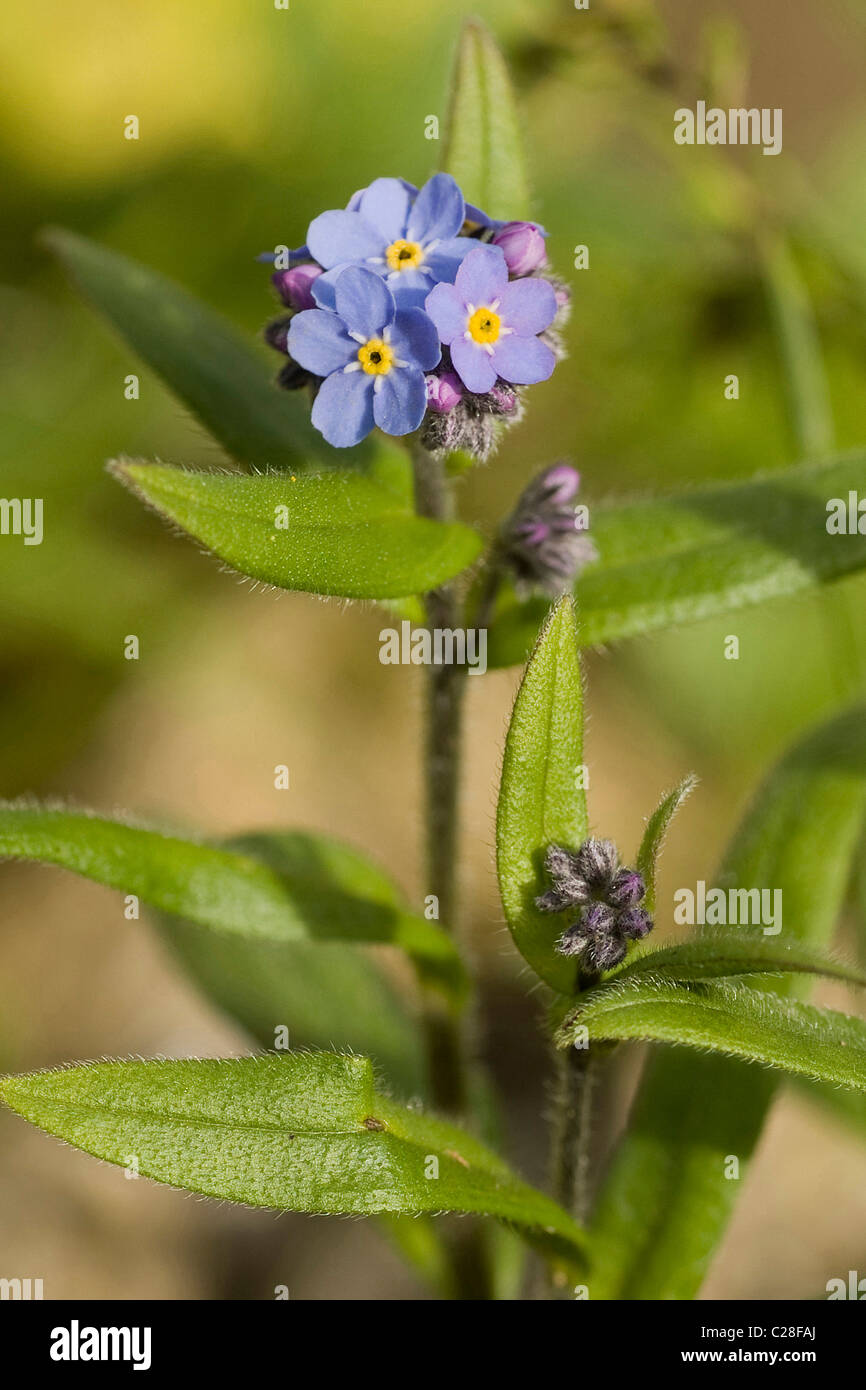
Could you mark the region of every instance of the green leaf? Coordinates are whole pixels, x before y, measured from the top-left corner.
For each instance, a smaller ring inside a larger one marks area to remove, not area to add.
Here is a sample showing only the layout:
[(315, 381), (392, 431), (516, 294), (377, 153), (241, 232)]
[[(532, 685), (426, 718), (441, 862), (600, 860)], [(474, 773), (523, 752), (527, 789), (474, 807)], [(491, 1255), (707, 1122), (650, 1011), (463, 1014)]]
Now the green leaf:
[(59, 865), (198, 925), (243, 938), (280, 944), (326, 941), (391, 944), (408, 952), (424, 976), (458, 998), (465, 987), (464, 972), (452, 940), (440, 926), (408, 912), (392, 882), (360, 853), (328, 837), (300, 832), (245, 837), (228, 848), (183, 839), (82, 812), (44, 808), (28, 804), (0, 803), (0, 856)]
[[(736, 1154), (743, 1179), (779, 1081), (775, 1073), (719, 1057), (700, 1057), (685, 1049), (657, 1050), (642, 1080), (628, 1128), (603, 1185), (593, 1223), (596, 1257), (591, 1296), (618, 1299), (690, 1299), (696, 1296), (743, 1184), (725, 1178), (726, 1158)], [(797, 944), (821, 949), (829, 941), (841, 907), (866, 808), (866, 707), (860, 706), (827, 723), (794, 747), (767, 779), (727, 853), (719, 880), (723, 885), (777, 889), (783, 892), (786, 928)], [(775, 992), (792, 993), (798, 976), (773, 983)]]
[(490, 32), (479, 21), (471, 20), (464, 26), (459, 45), (452, 82), (448, 127), (442, 166), (460, 185), (468, 202), (480, 208), (493, 218), (509, 221), (528, 218), (530, 203), (521, 125), (506, 63)]
[[(370, 453), (331, 449), (309, 422), (309, 401), (303, 392), (292, 394), (276, 388), (266, 362), (226, 320), (165, 277), (122, 255), (65, 230), (51, 229), (42, 236), (64, 265), (79, 289), (234, 458), (260, 467), (307, 468), (311, 457), (341, 467)], [(263, 304), (266, 308), (267, 286), (263, 284)]]
[(589, 1038), (604, 1041), (631, 1039), (673, 1043), (716, 1052), (866, 1092), (866, 1021), (740, 985), (714, 984), (679, 984), (673, 981), (632, 978), (613, 981), (588, 993), (557, 1034), (557, 1045), (564, 1048), (576, 1042), (581, 1028), (587, 1029)]
[(562, 994), (575, 992), (576, 964), (554, 952), (554, 942), (563, 929), (557, 918), (538, 910), (534, 899), (545, 889), (544, 855), (550, 844), (578, 847), (589, 835), (583, 775), (583, 689), (577, 647), (577, 625), (572, 601), (563, 598), (553, 610), (527, 666), (516, 699), (505, 746), (497, 815), (497, 872), (505, 916), (517, 948), (541, 978)]
[(684, 982), (743, 975), (801, 973), (819, 975), (862, 986), (866, 984), (866, 973), (829, 957), (825, 953), (798, 942), (790, 943), (739, 929), (735, 932), (707, 931), (687, 940), (655, 949), (644, 949), (630, 956), (625, 965), (610, 978), (618, 980), (649, 975), (659, 979)]
[(644, 906), (651, 915), (655, 910), (657, 862), (664, 844), (670, 825), (680, 807), (697, 785), (697, 778), (690, 774), (675, 788), (665, 796), (648, 821), (637, 857), (637, 868), (644, 880), (646, 887)]
[(361, 599), (398, 599), (434, 589), (472, 564), (483, 548), (480, 535), (466, 526), (415, 517), (408, 503), (389, 490), (357, 474), (332, 472), (313, 477), (273, 473), (253, 477), (192, 471), (155, 464), (123, 461), (111, 464), (114, 474), (161, 514), (239, 573), (284, 589)]
[[(866, 535), (828, 535), (827, 502), (834, 498), (847, 499), (849, 490), (866, 493), (866, 455), (861, 451), (740, 483), (716, 485), (666, 497), (592, 506), (590, 530), (600, 558), (580, 576), (575, 589), (581, 618), (580, 644), (586, 648), (731, 612), (759, 603), (800, 593), (866, 568)], [(521, 663), (531, 647), (546, 608), (542, 599), (519, 603), (513, 595), (504, 601), (489, 631), (488, 664), (494, 667)]]
[(375, 1092), (372, 1066), (366, 1058), (304, 1053), (217, 1060), (112, 1062), (3, 1079), (0, 1095), (11, 1108), (41, 1128), (102, 1159), (125, 1166), (133, 1153), (143, 1175), (195, 1193), (280, 1210), (342, 1214), (461, 1212), (491, 1215), (520, 1227), (529, 1239), (573, 1261), (582, 1258), (583, 1237), (568, 1215), (552, 1201), (517, 1179), (503, 1162), (470, 1135), (437, 1118), (398, 1105)]

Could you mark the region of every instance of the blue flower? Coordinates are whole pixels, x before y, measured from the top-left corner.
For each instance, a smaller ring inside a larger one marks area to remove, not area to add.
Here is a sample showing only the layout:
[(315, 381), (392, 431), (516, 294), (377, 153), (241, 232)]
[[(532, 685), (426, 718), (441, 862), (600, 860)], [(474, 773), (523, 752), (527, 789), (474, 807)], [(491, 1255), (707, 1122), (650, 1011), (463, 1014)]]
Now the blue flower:
[(358, 444), (376, 425), (389, 435), (406, 435), (419, 427), (426, 411), (427, 393), (424, 373), (433, 369), (441, 360), (441, 346), (433, 323), (420, 308), (398, 308), (393, 294), (378, 274), (361, 266), (346, 267), (334, 282), (334, 309), (304, 309), (291, 320), (287, 346), (293, 359), (312, 374), (323, 379), (312, 409), (312, 422), (330, 444), (340, 448)]
[(477, 244), (473, 239), (459, 236), (467, 212), (461, 190), (452, 176), (436, 173), (419, 192), (401, 179), (381, 178), (353, 197), (347, 209), (328, 211), (313, 220), (308, 231), (309, 254), (328, 272), (317, 281), (315, 298), (323, 308), (334, 308), (334, 286), (341, 270), (350, 264), (362, 264), (385, 279), (400, 307), (422, 307), (427, 295), (438, 282), (452, 283), (465, 255)]
[(490, 393), (499, 378), (513, 384), (530, 384), (549, 379), (557, 362), (554, 352), (538, 335), (548, 328), (558, 312), (554, 288), (547, 280), (531, 277), (510, 281), (505, 253), (497, 246), (470, 244), (473, 248), (460, 267), (454, 284), (438, 284), (426, 299), (426, 310), (435, 324), (443, 344), (449, 346), (453, 367), (470, 393)]

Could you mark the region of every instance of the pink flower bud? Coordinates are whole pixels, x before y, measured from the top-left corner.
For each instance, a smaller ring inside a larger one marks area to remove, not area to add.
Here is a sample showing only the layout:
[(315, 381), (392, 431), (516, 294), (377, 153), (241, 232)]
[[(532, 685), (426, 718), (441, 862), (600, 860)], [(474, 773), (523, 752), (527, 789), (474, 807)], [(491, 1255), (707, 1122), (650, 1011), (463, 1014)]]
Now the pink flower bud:
[(438, 414), (449, 414), (463, 397), (463, 389), (460, 379), (452, 372), (445, 372), (441, 376), (431, 375), (426, 378), (428, 408)]
[(510, 273), (515, 276), (525, 276), (545, 265), (547, 260), (544, 234), (537, 224), (525, 222), (512, 222), (507, 224), (493, 237), (493, 244), (500, 247), (504, 254)]
[(311, 291), (312, 284), (323, 272), (319, 265), (308, 263), (286, 270), (275, 272), (271, 279), (285, 305), (297, 311), (312, 309), (317, 307)]

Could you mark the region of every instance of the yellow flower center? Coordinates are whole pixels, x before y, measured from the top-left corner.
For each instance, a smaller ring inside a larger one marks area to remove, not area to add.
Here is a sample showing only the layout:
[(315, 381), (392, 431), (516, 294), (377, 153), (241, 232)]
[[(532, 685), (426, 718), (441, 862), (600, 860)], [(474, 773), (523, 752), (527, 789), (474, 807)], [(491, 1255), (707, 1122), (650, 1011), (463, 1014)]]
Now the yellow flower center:
[(422, 263), (424, 256), (422, 247), (418, 243), (397, 239), (386, 249), (386, 260), (390, 271), (403, 271), (416, 268)]
[(378, 376), (387, 374), (391, 369), (394, 363), (394, 352), (382, 339), (374, 338), (367, 341), (358, 351), (358, 359), (364, 372), (368, 374)]
[(492, 344), (498, 341), (502, 331), (501, 318), (495, 311), (489, 308), (481, 307), (472, 314), (468, 322), (468, 331), (472, 339), (478, 344)]

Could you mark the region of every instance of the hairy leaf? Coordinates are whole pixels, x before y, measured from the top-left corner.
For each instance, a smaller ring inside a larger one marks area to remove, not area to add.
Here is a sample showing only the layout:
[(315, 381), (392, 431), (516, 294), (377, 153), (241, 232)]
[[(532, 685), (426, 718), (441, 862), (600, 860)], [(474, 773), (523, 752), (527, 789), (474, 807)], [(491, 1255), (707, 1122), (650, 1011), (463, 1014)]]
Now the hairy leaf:
[(458, 997), (464, 986), (464, 973), (451, 938), (437, 925), (407, 911), (393, 883), (361, 853), (327, 837), (297, 831), (273, 836), (249, 836), (226, 847), (183, 839), (78, 811), (51, 809), (28, 804), (4, 803), (0, 805), (0, 856), (58, 865), (108, 886), (139, 897), (143, 902), (186, 920), (237, 937), (277, 944), (324, 941), (392, 944), (411, 954), (426, 977)]
[(252, 477), (191, 471), (156, 464), (122, 461), (111, 465), (115, 475), (152, 507), (242, 575), (285, 589), (360, 599), (396, 599), (431, 590), (471, 565), (482, 549), (482, 538), (467, 526), (415, 517), (406, 501), (371, 480), (352, 473), (293, 476), (275, 473)]
[(686, 985), (671, 981), (637, 977), (613, 982), (589, 992), (556, 1035), (559, 1047), (572, 1046), (581, 1027), (587, 1029), (589, 1038), (606, 1041), (628, 1039), (669, 1042), (732, 1056), (866, 1092), (866, 1021), (740, 985), (698, 983)]
[(582, 1255), (582, 1234), (562, 1208), (515, 1177), (501, 1160), (471, 1136), (441, 1120), (398, 1105), (375, 1092), (373, 1068), (367, 1059), (325, 1053), (272, 1055), (226, 1060), (114, 1062), (6, 1078), (0, 1084), (0, 1095), (10, 1107), (41, 1128), (98, 1157), (124, 1166), (132, 1153), (143, 1175), (193, 1192), (256, 1206), (313, 1213), (377, 1214), (452, 1211), (491, 1215), (514, 1224), (549, 1251), (577, 1260)]
[[(331, 449), (309, 422), (309, 403), (302, 393), (279, 391), (269, 376), (267, 363), (226, 320), (159, 273), (69, 231), (53, 229), (43, 234), (46, 244), (57, 254), (80, 290), (234, 458), (261, 467), (307, 468), (311, 459), (345, 467), (350, 460), (349, 452)], [(368, 457), (368, 450), (352, 452), (352, 459)]]
[(554, 942), (567, 923), (536, 908), (535, 899), (547, 886), (544, 867), (545, 850), (553, 843), (575, 848), (587, 838), (588, 824), (583, 772), (583, 700), (574, 609), (570, 599), (558, 602), (539, 638), (518, 691), (505, 746), (497, 815), (497, 870), (505, 916), (517, 948), (543, 980), (562, 993), (573, 993), (576, 979), (575, 963), (555, 953)]
[(644, 905), (650, 914), (655, 911), (657, 862), (671, 823), (680, 807), (697, 785), (697, 778), (691, 774), (665, 796), (648, 821), (638, 854), (637, 867), (643, 878), (646, 886)]
[(443, 167), (460, 185), (468, 202), (495, 218), (508, 221), (521, 219), (529, 216), (529, 194), (521, 127), (506, 63), (490, 32), (479, 21), (471, 20), (464, 27), (458, 50), (453, 78)]
[[(627, 1132), (619, 1146), (601, 1192), (594, 1221), (596, 1259), (592, 1297), (622, 1299), (690, 1299), (696, 1296), (714, 1251), (723, 1234), (743, 1183), (726, 1179), (726, 1159), (736, 1155), (743, 1179), (779, 1080), (775, 1073), (720, 1057), (700, 1057), (682, 1048), (657, 1050), (641, 1082)], [(830, 939), (842, 903), (866, 808), (866, 708), (860, 706), (830, 721), (796, 745), (768, 777), (728, 851), (719, 880), (723, 885), (777, 889), (783, 893), (785, 940), (821, 949)], [(797, 976), (772, 983), (773, 991), (792, 993)]]
[(690, 939), (654, 949), (644, 949), (631, 956), (612, 978), (619, 980), (647, 975), (672, 981), (693, 981), (742, 975), (800, 973), (819, 975), (858, 985), (866, 985), (865, 973), (805, 944), (788, 942), (739, 929), (735, 932), (706, 931)]
[[(809, 464), (749, 481), (699, 488), (673, 496), (598, 505), (591, 508), (591, 532), (600, 558), (577, 581), (576, 592), (581, 619), (580, 645), (589, 647), (730, 612), (771, 599), (793, 595), (862, 570), (866, 564), (866, 535), (827, 534), (828, 499), (847, 499), (849, 490), (866, 492), (866, 454), (857, 451), (820, 464)], [(519, 601), (506, 598), (490, 629), (488, 660), (491, 667), (519, 664), (530, 649), (546, 608), (542, 600)]]

